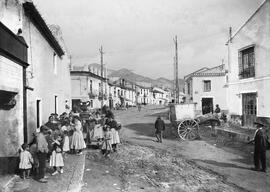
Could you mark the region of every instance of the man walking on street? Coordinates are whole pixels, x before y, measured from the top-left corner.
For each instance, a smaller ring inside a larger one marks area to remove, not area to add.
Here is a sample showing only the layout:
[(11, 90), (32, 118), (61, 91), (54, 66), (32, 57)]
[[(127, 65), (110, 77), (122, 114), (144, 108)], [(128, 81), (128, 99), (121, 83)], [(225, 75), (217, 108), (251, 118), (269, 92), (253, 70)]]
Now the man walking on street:
[(37, 156), (39, 164), (38, 172), (38, 176), (37, 177), (38, 181), (43, 183), (47, 183), (47, 180), (45, 178), (46, 162), (48, 150), (48, 143), (45, 137), (45, 133), (46, 135), (48, 128), (47, 130), (46, 126), (41, 126), (40, 131), (40, 132), (37, 137)]
[(162, 136), (163, 132), (165, 129), (165, 124), (163, 120), (162, 121), (161, 116), (158, 116), (157, 120), (156, 118), (155, 126), (156, 132), (155, 132), (157, 140), (157, 142), (163, 143), (162, 142)]
[[(253, 170), (266, 172), (266, 151), (268, 147), (268, 138), (265, 132), (266, 132), (266, 126), (267, 126), (264, 122), (260, 121), (257, 120), (254, 124), (256, 127), (257, 128), (254, 135), (254, 139), (249, 142), (250, 143), (254, 142), (254, 166)], [(261, 164), (261, 168), (260, 170), (260, 166)]]

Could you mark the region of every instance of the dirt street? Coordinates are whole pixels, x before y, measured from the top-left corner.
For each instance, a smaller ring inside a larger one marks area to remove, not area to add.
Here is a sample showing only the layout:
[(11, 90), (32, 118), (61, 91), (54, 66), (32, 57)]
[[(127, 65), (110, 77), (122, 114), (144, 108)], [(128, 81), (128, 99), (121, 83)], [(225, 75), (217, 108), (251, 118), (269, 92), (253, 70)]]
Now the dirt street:
[(107, 158), (102, 157), (99, 150), (87, 150), (83, 191), (91, 191), (95, 192), (104, 191), (163, 191), (173, 191), (177, 192), (188, 191), (212, 191), (269, 191), (270, 184), (268, 174), (252, 171), (248, 168), (252, 167), (251, 161), (247, 159), (250, 155), (243, 156), (243, 154), (235, 149), (221, 148), (211, 141), (204, 139), (195, 141), (180, 141), (179, 138), (174, 136), (173, 132), (170, 128), (168, 120), (165, 120), (167, 127), (164, 135), (165, 138), (163, 143), (155, 143), (153, 123), (158, 115), (162, 115), (166, 114), (167, 108), (158, 107), (144, 107), (140, 113), (134, 108), (124, 111), (115, 111), (116, 119), (122, 123), (121, 136), (123, 143), (119, 145), (118, 152), (112, 154)]

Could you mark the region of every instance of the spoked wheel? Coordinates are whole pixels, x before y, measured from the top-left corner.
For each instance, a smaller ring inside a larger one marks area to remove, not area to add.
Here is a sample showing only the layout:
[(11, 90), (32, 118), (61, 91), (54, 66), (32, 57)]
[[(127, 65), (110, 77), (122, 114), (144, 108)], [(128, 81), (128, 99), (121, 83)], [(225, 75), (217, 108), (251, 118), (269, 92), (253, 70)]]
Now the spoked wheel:
[(198, 134), (199, 128), (199, 126), (197, 122), (193, 119), (187, 119), (182, 121), (181, 121), (179, 125), (178, 126), (178, 134), (181, 139), (186, 140), (193, 140), (199, 137), (199, 132)]

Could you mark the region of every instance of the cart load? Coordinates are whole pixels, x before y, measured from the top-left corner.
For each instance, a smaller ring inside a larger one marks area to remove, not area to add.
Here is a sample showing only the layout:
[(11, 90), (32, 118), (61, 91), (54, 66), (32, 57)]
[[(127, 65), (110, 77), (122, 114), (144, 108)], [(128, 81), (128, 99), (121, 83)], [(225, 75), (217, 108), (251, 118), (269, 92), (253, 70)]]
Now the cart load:
[(184, 104), (178, 104), (170, 105), (169, 117), (171, 122), (177, 129), (178, 134), (181, 139), (184, 140), (193, 140), (199, 138), (200, 138), (199, 131), (199, 126), (202, 125), (212, 125), (210, 126), (220, 125), (220, 123), (219, 118), (212, 114), (202, 115), (200, 116), (197, 112), (196, 107), (196, 103), (186, 103)]

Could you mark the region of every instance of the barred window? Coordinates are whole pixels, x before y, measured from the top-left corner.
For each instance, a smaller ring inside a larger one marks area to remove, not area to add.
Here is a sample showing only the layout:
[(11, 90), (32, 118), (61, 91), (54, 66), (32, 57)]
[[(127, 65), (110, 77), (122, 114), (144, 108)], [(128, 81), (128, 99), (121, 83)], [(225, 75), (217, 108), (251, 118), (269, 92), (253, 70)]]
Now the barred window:
[(204, 92), (210, 92), (211, 90), (211, 81), (210, 80), (206, 80), (202, 82), (204, 82)]
[(255, 61), (254, 46), (243, 50), (239, 51), (239, 78), (242, 79), (253, 77), (255, 77)]

